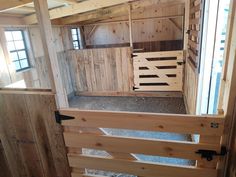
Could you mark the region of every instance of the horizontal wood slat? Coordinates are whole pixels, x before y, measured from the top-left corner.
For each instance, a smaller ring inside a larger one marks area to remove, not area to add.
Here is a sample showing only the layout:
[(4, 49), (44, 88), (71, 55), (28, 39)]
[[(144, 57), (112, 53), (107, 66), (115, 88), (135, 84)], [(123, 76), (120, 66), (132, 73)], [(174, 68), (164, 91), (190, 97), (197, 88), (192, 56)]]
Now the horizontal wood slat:
[(206, 149), (215, 151), (220, 152), (220, 145), (208, 144), (201, 143), (197, 144), (192, 142), (170, 141), (164, 140), (159, 140), (129, 137), (124, 137), (105, 135), (84, 134), (74, 133), (64, 133), (65, 143), (67, 147), (88, 148), (108, 151), (111, 152), (115, 152), (130, 153), (150, 155), (159, 156), (172, 157), (189, 159), (194, 160), (201, 160), (201, 155), (194, 153), (200, 149)]
[[(183, 51), (166, 51), (162, 52), (154, 52), (138, 53), (134, 53), (133, 61), (134, 73), (134, 81), (135, 91), (182, 91), (183, 79), (183, 64), (182, 66), (183, 58)], [(143, 77), (144, 75), (148, 75), (148, 77)], [(150, 73), (146, 74), (143, 73)]]
[(190, 177), (188, 176), (195, 177), (205, 177), (203, 176), (212, 177), (216, 177), (217, 175), (217, 170), (213, 169), (209, 169), (194, 167), (187, 167), (171, 165), (167, 165), (156, 163), (150, 163), (138, 162), (126, 160), (115, 159), (109, 158), (100, 157), (84, 155), (70, 155), (69, 153), (68, 157), (70, 166), (73, 167), (77, 167), (94, 169), (105, 170), (124, 173), (133, 174), (138, 176), (147, 177)]
[[(93, 127), (106, 128), (113, 128), (126, 129), (137, 130), (152, 131), (169, 132), (180, 133), (195, 134), (210, 135), (214, 136), (216, 135), (221, 136), (223, 132), (224, 126), (224, 120), (222, 117), (198, 116), (194, 115), (166, 114), (144, 113), (117, 112), (99, 111), (85, 111), (77, 109), (61, 109), (60, 112), (62, 114), (71, 116), (76, 118), (73, 120), (62, 121), (62, 125), (67, 126)], [(214, 129), (211, 124), (217, 125), (219, 127)]]

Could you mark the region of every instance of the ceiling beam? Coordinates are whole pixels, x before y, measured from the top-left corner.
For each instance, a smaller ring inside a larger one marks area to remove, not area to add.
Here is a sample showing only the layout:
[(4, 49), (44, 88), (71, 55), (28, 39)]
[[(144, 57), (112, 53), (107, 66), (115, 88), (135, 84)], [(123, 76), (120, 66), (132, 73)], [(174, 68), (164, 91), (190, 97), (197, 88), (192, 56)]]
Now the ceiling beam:
[(21, 7), (29, 3), (32, 3), (32, 0), (0, 0), (0, 12), (2, 12), (16, 8)]
[[(86, 23), (92, 23), (98, 21), (109, 19), (116, 17), (127, 16), (128, 19), (128, 4), (124, 5), (120, 5), (113, 7), (111, 7), (90, 12), (81, 14), (78, 14), (62, 18), (59, 20), (61, 25), (64, 25), (77, 23), (81, 24)], [(135, 1), (131, 3), (132, 11), (139, 9), (141, 9), (147, 7), (151, 7), (155, 5), (156, 5), (161, 8), (166, 8), (164, 7), (171, 6), (180, 4), (184, 4), (185, 0), (161, 0), (157, 1), (151, 0), (142, 0), (141, 2), (139, 1)]]
[(71, 5), (79, 3), (75, 0), (54, 0), (52, 1), (63, 3), (70, 4)]
[(60, 19), (60, 24), (63, 25), (78, 23), (81, 23), (87, 21), (92, 21), (96, 19), (97, 20), (103, 20), (109, 18), (120, 16), (125, 15), (123, 14), (128, 14), (128, 6), (126, 5), (119, 5), (119, 6), (107, 8), (105, 9), (101, 9), (91, 12), (83, 14), (77, 14), (72, 16), (66, 17)]
[[(129, 2), (136, 1), (138, 0), (99, 0), (86, 0), (88, 1), (83, 1), (79, 3), (72, 5), (64, 7), (62, 7), (50, 10), (49, 12), (50, 16), (50, 19), (54, 19), (63, 17), (70, 16), (76, 14), (83, 13), (99, 9), (117, 5)], [(37, 23), (37, 19), (35, 14), (34, 14), (24, 17), (24, 20), (26, 24), (33, 24)]]

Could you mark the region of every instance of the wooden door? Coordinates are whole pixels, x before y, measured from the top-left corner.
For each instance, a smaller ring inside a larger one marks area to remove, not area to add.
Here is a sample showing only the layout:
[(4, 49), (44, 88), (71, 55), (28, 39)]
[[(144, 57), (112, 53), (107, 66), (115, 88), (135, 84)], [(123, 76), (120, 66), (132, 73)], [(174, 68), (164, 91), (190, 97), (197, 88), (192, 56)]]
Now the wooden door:
[[(7, 163), (13, 177), (70, 177), (69, 168), (66, 155), (66, 152), (63, 139), (61, 126), (56, 123), (54, 111), (56, 111), (55, 95), (49, 91), (30, 91), (14, 89), (4, 90), (0, 89), (0, 138), (1, 142), (0, 147), (0, 170), (4, 159), (2, 159), (3, 153), (6, 160), (5, 167)], [(8, 177), (9, 172), (7, 168), (3, 167), (4, 171), (0, 171), (0, 175), (7, 174), (3, 177)]]
[(183, 51), (166, 51), (164, 52), (154, 52), (138, 53), (134, 53), (133, 61), (134, 73), (134, 90), (137, 91), (183, 91)]
[[(88, 111), (76, 109), (63, 109), (59, 111), (61, 115), (69, 116), (71, 120), (63, 120), (62, 125), (64, 128), (64, 136), (65, 142), (68, 152), (68, 159), (72, 172), (72, 177), (93, 176), (93, 175), (85, 173), (85, 169), (100, 170), (106, 171), (107, 173), (99, 174), (99, 177), (105, 177), (108, 172), (124, 173), (136, 176), (149, 177), (218, 177), (217, 163), (219, 162), (219, 156), (215, 155), (208, 157), (202, 156), (201, 151), (212, 153), (221, 153), (221, 148), (220, 139), (223, 134), (224, 128), (224, 121), (223, 117), (211, 116), (204, 116), (165, 114), (135, 113), (125, 112)], [(110, 128), (116, 131), (120, 129), (124, 130), (135, 131), (139, 134), (144, 131), (149, 132), (164, 132), (184, 134), (200, 134), (207, 141), (198, 143), (187, 141), (180, 141), (153, 139), (135, 136), (115, 135), (111, 132), (108, 134), (104, 132), (104, 128)], [(189, 159), (197, 162), (195, 166), (186, 166), (174, 164), (168, 164), (142, 161), (133, 154), (140, 154), (152, 156), (159, 156), (173, 158)], [(105, 151), (109, 154), (100, 154), (95, 150)], [(89, 151), (81, 150), (83, 148), (89, 149)], [(206, 164), (201, 166), (200, 164)]]

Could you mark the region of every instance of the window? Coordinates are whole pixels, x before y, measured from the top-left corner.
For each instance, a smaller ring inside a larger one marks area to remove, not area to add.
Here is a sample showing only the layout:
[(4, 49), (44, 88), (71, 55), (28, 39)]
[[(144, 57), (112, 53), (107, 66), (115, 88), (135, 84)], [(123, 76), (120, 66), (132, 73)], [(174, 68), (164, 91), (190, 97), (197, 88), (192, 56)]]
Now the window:
[(71, 30), (73, 45), (74, 49), (82, 49), (83, 48), (82, 45), (81, 35), (80, 28), (72, 28)]
[(22, 30), (16, 30), (12, 31), (5, 31), (5, 34), (7, 42), (7, 47), (10, 54), (10, 57), (14, 64), (16, 72), (17, 71), (21, 71), (29, 68), (30, 67), (29, 63), (28, 56), (25, 43), (24, 35)]

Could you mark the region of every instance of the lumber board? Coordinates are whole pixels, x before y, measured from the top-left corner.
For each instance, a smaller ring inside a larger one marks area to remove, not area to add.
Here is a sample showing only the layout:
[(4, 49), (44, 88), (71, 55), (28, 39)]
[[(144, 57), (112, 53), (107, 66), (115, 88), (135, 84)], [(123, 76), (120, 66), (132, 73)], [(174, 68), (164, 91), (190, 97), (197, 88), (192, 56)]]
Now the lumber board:
[[(141, 154), (158, 156), (171, 157), (186, 159), (197, 160), (201, 160), (201, 155), (194, 153), (200, 149), (206, 149), (215, 151), (220, 152), (220, 143), (215, 144), (205, 143), (201, 143), (197, 144), (192, 142), (186, 142), (166, 140), (148, 139), (133, 137), (114, 136), (106, 135), (100, 135), (88, 133), (84, 133), (80, 134), (78, 133), (64, 132), (65, 145), (68, 147), (79, 148), (88, 148), (93, 149), (104, 150), (112, 152), (117, 152), (128, 153)], [(218, 159), (218, 157), (215, 158)]]
[[(63, 121), (61, 125), (68, 126), (93, 127), (106, 128), (116, 128), (136, 130), (152, 131), (169, 132), (181, 133), (194, 134), (213, 135), (217, 135), (221, 136), (223, 132), (224, 128), (224, 120), (222, 116), (217, 117), (215, 116), (200, 116), (192, 115), (170, 114), (164, 114), (142, 113), (119, 112), (97, 111), (88, 111), (76, 109), (61, 109), (60, 112), (62, 114), (71, 116), (76, 118), (72, 120)], [(216, 129), (211, 127), (211, 123), (217, 123), (219, 127)], [(132, 124), (129, 123), (132, 122)]]
[(103, 170), (112, 171), (131, 174), (139, 176), (148, 177), (180, 177), (178, 176), (185, 177), (189, 177), (189, 174), (191, 174), (191, 177), (197, 177), (201, 176), (216, 177), (217, 175), (217, 170), (211, 169), (207, 169), (195, 167), (173, 166), (175, 165), (166, 165), (155, 163), (136, 162), (125, 160), (112, 159), (110, 158), (96, 157), (81, 155), (68, 155), (69, 162), (70, 166), (75, 167), (82, 167), (86, 168)]

